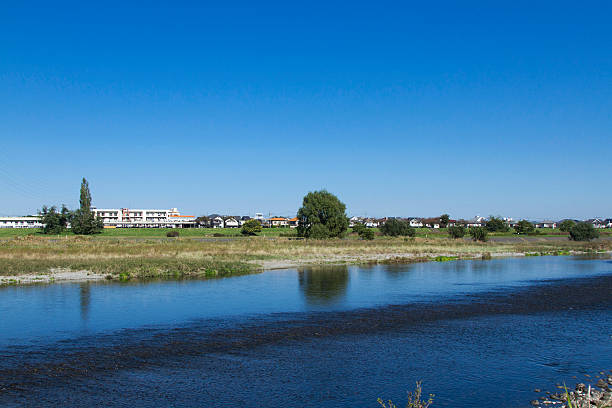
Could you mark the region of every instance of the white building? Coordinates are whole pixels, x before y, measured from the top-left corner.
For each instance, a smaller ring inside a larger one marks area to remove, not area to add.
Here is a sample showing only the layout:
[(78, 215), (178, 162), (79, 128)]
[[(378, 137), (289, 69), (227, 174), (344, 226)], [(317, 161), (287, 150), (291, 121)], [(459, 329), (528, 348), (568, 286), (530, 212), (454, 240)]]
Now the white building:
[(22, 217), (0, 217), (0, 228), (41, 228), (44, 226), (40, 221), (40, 217), (36, 216), (26, 216)]
[(102, 219), (105, 228), (186, 228), (194, 226), (196, 217), (191, 215), (181, 215), (177, 208), (173, 208), (168, 210), (160, 209), (130, 209), (126, 208), (116, 209), (104, 209), (92, 208), (94, 215)]

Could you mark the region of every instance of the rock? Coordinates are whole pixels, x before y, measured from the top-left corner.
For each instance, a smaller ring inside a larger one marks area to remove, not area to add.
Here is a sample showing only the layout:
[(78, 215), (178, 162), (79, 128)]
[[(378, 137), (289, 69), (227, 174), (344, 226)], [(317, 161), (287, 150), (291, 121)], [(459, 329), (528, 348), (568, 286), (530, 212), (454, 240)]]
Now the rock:
[(534, 406), (539, 406), (540, 404), (541, 403), (537, 400), (533, 400), (532, 402), (531, 400), (531, 405)]
[(541, 391), (541, 390), (537, 388), (533, 390), (535, 391), (533, 392), (540, 393)]
[(581, 392), (585, 392), (587, 388), (585, 384), (583, 383), (579, 383), (578, 385), (577, 383), (575, 390)]

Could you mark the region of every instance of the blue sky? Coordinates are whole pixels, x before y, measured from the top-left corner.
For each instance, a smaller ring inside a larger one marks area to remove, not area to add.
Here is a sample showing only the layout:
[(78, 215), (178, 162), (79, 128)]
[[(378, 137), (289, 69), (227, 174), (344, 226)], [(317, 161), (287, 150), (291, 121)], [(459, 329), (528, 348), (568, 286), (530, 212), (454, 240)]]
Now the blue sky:
[(324, 187), (342, 198), (351, 215), (431, 216), (446, 212), (455, 217), (496, 214), (519, 218), (612, 217), (610, 178), (612, 171), (612, 27), (609, 23), (612, 7), (609, 2), (509, 2), (493, 5), (489, 2), (354, 2), (254, 3), (156, 2), (107, 2), (104, 8), (77, 2), (3, 4), (0, 21), (0, 215), (33, 213), (45, 203), (77, 206), (80, 178), (88, 178), (96, 207), (164, 208), (177, 207), (185, 213), (294, 214), (306, 192)]

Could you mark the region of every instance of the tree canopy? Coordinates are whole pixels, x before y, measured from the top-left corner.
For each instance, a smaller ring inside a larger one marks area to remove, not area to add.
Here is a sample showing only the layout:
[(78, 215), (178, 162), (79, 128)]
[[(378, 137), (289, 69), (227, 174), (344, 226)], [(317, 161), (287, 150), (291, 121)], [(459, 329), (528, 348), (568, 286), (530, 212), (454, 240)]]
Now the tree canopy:
[(490, 232), (507, 232), (509, 229), (509, 227), (505, 221), (498, 217), (491, 216), (487, 222), (485, 228)]
[(59, 234), (63, 233), (66, 229), (69, 221), (70, 216), (70, 212), (63, 204), (60, 211), (54, 206), (49, 207), (43, 206), (40, 212), (41, 222), (43, 225), (41, 233), (45, 234)]
[(576, 224), (577, 223), (572, 220), (568, 219), (564, 220), (559, 224), (559, 230), (563, 232), (570, 232), (570, 231)]
[(446, 228), (448, 225), (450, 220), (450, 216), (447, 214), (442, 214), (440, 217), (440, 225), (442, 228)]
[(339, 237), (345, 234), (348, 228), (349, 222), (348, 218), (345, 213), (347, 207), (336, 196), (324, 189), (319, 191), (309, 192), (303, 199), (302, 207), (298, 211), (297, 216), (299, 220), (298, 225), (298, 236), (319, 239)]
[(526, 234), (531, 233), (535, 231), (535, 226), (530, 222), (526, 220), (520, 220), (514, 228), (517, 234)]

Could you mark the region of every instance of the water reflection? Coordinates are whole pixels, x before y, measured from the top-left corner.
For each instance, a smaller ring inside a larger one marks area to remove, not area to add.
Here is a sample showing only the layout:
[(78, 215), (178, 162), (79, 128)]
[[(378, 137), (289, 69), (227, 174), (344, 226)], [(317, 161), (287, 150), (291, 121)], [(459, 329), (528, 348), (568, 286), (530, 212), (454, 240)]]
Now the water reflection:
[(90, 308), (91, 298), (91, 288), (89, 283), (81, 283), (79, 289), (79, 300), (80, 304), (81, 320), (86, 321), (88, 318)]
[(327, 305), (335, 303), (343, 299), (346, 294), (349, 278), (349, 273), (348, 266), (332, 266), (312, 267), (300, 269), (298, 271), (299, 286), (304, 297), (307, 303), (314, 305)]

